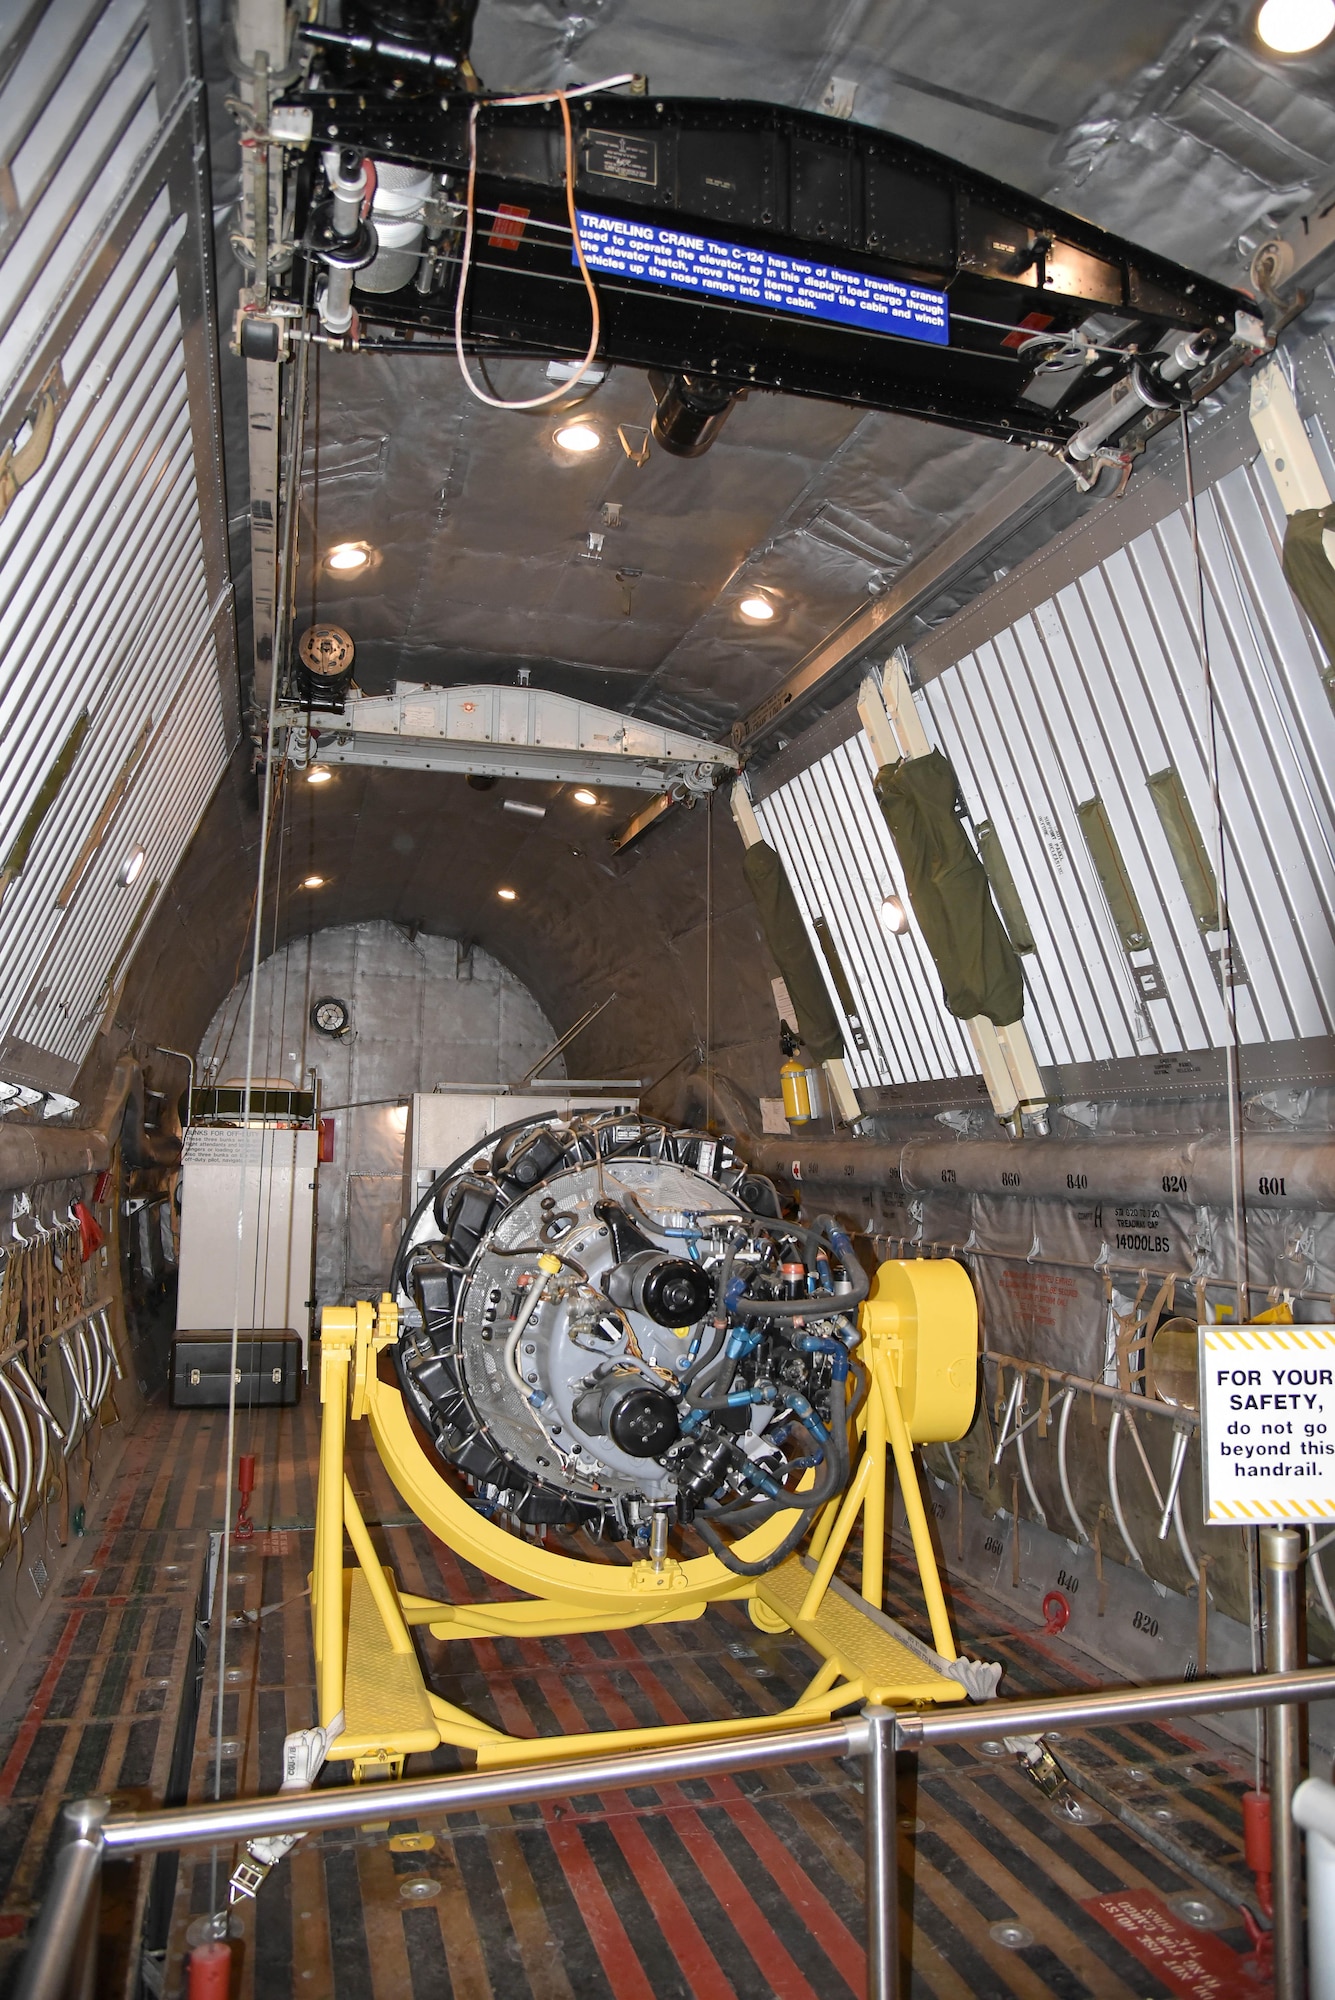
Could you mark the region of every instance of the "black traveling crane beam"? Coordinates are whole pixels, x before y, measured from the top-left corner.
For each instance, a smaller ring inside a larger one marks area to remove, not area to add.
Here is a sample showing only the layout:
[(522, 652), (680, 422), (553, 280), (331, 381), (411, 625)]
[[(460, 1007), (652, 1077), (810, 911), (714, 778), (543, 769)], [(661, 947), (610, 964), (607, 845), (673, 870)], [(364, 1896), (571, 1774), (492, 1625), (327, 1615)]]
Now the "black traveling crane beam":
[[(1253, 299), (895, 135), (804, 111), (761, 103), (653, 97), (632, 93), (572, 97), (576, 213), (602, 316), (598, 359), (662, 373), (659, 440), (688, 456), (707, 445), (737, 393), (772, 390), (922, 417), (1019, 443), (1066, 450), (1086, 425), (1090, 400), (1122, 385), (1125, 404), (1077, 461), (1134, 415), (1189, 399), (1230, 354), (1266, 345)], [(308, 86), (282, 100), (283, 120), (311, 121), (295, 192), (298, 253), (277, 296), (301, 300), (309, 263), (352, 272), (351, 323), (329, 329), (352, 344), (428, 351), (454, 343), (472, 119), (475, 123), (475, 223), (461, 332), (469, 353), (581, 358), (589, 345), (590, 303), (570, 231), (562, 107), (485, 98), (442, 65), (417, 64), (320, 30)], [(374, 246), (374, 209), (354, 249), (333, 234), (336, 182), (354, 185), (362, 162), (415, 166), (435, 178), (422, 250), (413, 277), (396, 291), (358, 288)]]

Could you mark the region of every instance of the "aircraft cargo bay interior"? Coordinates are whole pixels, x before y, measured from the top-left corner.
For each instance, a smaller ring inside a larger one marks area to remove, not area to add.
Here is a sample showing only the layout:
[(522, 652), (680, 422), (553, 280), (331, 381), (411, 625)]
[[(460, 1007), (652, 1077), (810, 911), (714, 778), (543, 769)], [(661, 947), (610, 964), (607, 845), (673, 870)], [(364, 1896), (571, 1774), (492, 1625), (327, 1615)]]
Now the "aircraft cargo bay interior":
[(678, 0), (8, 0), (0, 38), (0, 1992), (34, 2000), (1335, 2000), (1335, 0)]

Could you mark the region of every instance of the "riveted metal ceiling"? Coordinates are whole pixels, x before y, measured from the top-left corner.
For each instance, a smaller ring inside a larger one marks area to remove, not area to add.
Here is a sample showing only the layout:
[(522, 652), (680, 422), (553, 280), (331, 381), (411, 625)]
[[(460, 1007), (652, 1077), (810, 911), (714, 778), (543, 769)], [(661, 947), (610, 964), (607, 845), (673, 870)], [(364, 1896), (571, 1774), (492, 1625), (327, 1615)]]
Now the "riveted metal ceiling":
[[(706, 458), (633, 465), (616, 434), (640, 442), (652, 411), (650, 386), (636, 370), (618, 369), (580, 405), (603, 439), (599, 451), (572, 461), (553, 446), (554, 412), (497, 413), (469, 397), (450, 357), (323, 356), (310, 417), (300, 613), (344, 624), (356, 641), (358, 683), (378, 693), (398, 678), (442, 683), (530, 671), (536, 682), (715, 735), (763, 695), (826, 633), (940, 541), (1018, 468), (1015, 449), (906, 419), (759, 394), (742, 402)], [(1071, 8), (1030, 0), (1000, 9), (976, 0), (848, 0), (843, 6), (608, 0), (579, 12), (536, 0), (482, 0), (473, 58), (489, 88), (526, 90), (634, 68), (665, 93), (760, 98), (847, 114), (922, 142), (1236, 284), (1255, 241), (1309, 192), (1335, 137), (1335, 57), (1266, 61), (1250, 33), (1251, 7), (1138, 1)], [(320, 552), (348, 537), (372, 543), (375, 565), (352, 579), (322, 570)], [(503, 396), (528, 397), (549, 387), (541, 362), (497, 363), (492, 383)], [(762, 631), (738, 617), (738, 600), (757, 584), (770, 593), (779, 615)]]

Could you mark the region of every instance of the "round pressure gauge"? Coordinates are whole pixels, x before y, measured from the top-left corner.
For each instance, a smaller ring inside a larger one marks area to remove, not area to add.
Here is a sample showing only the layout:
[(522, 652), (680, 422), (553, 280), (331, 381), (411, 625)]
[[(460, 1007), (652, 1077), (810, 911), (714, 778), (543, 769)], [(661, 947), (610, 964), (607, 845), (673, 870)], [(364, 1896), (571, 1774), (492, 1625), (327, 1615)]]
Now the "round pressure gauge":
[(310, 1016), (311, 1025), (319, 1032), (330, 1037), (339, 1037), (346, 1033), (350, 1025), (350, 1009), (344, 1001), (334, 997), (326, 997), (317, 1000), (313, 1005)]

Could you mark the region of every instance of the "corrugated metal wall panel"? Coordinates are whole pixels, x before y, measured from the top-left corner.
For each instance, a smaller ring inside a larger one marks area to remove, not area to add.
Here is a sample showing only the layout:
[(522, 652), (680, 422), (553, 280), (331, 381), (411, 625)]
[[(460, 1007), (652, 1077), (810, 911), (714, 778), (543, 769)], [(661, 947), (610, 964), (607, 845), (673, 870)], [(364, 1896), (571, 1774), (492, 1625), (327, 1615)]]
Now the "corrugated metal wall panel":
[[(216, 492), (201, 487), (201, 470), (217, 458), (214, 402), (191, 354), (206, 288), (201, 249), (208, 224), (192, 153), (198, 134), (198, 84), (179, 68), (191, 39), (176, 0), (52, 0), (0, 92), (0, 128), (12, 208), (0, 246), (0, 406), (12, 406), (17, 377), (30, 385), (58, 363), (66, 395), (45, 461), (0, 517), (0, 732), (6, 777), (0, 792), (0, 868), (30, 816), (70, 731), (85, 713), (90, 724), (19, 874), (0, 902), (0, 1074), (31, 1059), (73, 1077), (149, 917), (148, 890), (167, 884), (227, 761), (229, 738), (227, 595)], [(117, 887), (116, 874), (133, 846), (145, 847), (145, 866), (131, 888)]]
[[(1210, 743), (1218, 758), (1228, 909), (1241, 978), (1233, 987), (1239, 1036), (1251, 1045), (1335, 1033), (1335, 721), (1314, 644), (1281, 572), (1284, 517), (1260, 460), (1229, 472), (1199, 497), (1198, 519), (1214, 712), (1211, 717), (1197, 643), (1197, 581), (1189, 518), (1182, 508), (1103, 558), (932, 677), (916, 699), (931, 738), (953, 762), (969, 818), (991, 822), (1011, 870), (1036, 946), (1024, 959), (1027, 1026), (1040, 1063), (1083, 1063), (1223, 1047), (1227, 1032), (1214, 925), (1200, 926), (1147, 780), (1173, 770), (1213, 865), (1217, 840)], [(900, 941), (880, 934), (875, 913), (886, 888), (903, 889), (870, 783), (870, 759), (860, 737), (837, 748), (764, 800), (760, 817), (785, 859), (805, 913), (825, 913), (854, 963), (873, 1052), (850, 1063), (858, 1083), (896, 1083), (970, 1074), (975, 1064), (914, 929)], [(1102, 884), (1078, 809), (1099, 800), (1148, 934), (1148, 949), (1128, 951)], [(1305, 367), (1332, 366), (1324, 347)]]
[(99, 855), (84, 891), (93, 920), (85, 927), (63, 926), (40, 977), (31, 983), (28, 1015), (20, 1025), (25, 1039), (72, 1061), (79, 1060), (128, 966), (132, 945), (141, 935), (212, 793), (226, 749), (218, 706), (208, 695), (210, 675), (202, 673), (188, 683), (141, 783), (134, 787), (131, 807), (147, 853), (142, 873), (132, 890), (118, 890), (113, 884), (121, 850), (112, 844)]
[[(154, 93), (155, 70), (148, 12), (140, 0), (114, 0), (90, 23), (78, 20), (85, 8), (58, 3), (49, 10), (0, 97), (0, 125), (22, 121), (28, 127), (16, 154), (6, 153), (19, 211), (4, 251), (5, 299), (0, 308), (0, 379), (8, 379), (104, 230), (141, 154), (151, 145), (160, 124)], [(46, 51), (53, 41), (74, 56), (53, 78)], [(49, 90), (34, 120), (31, 90), (40, 80)]]
[[(764, 831), (782, 858), (805, 918), (824, 914), (864, 1009), (871, 1050), (864, 1054), (847, 1042), (850, 1075), (859, 1086), (970, 1074), (974, 1063), (963, 1029), (941, 1006), (939, 979), (913, 917), (903, 935), (891, 939), (881, 928), (879, 913), (883, 897), (893, 893), (908, 903), (901, 867), (871, 790), (873, 762), (861, 736), (838, 747), (756, 808)], [(839, 999), (827, 977), (837, 1011)]]

